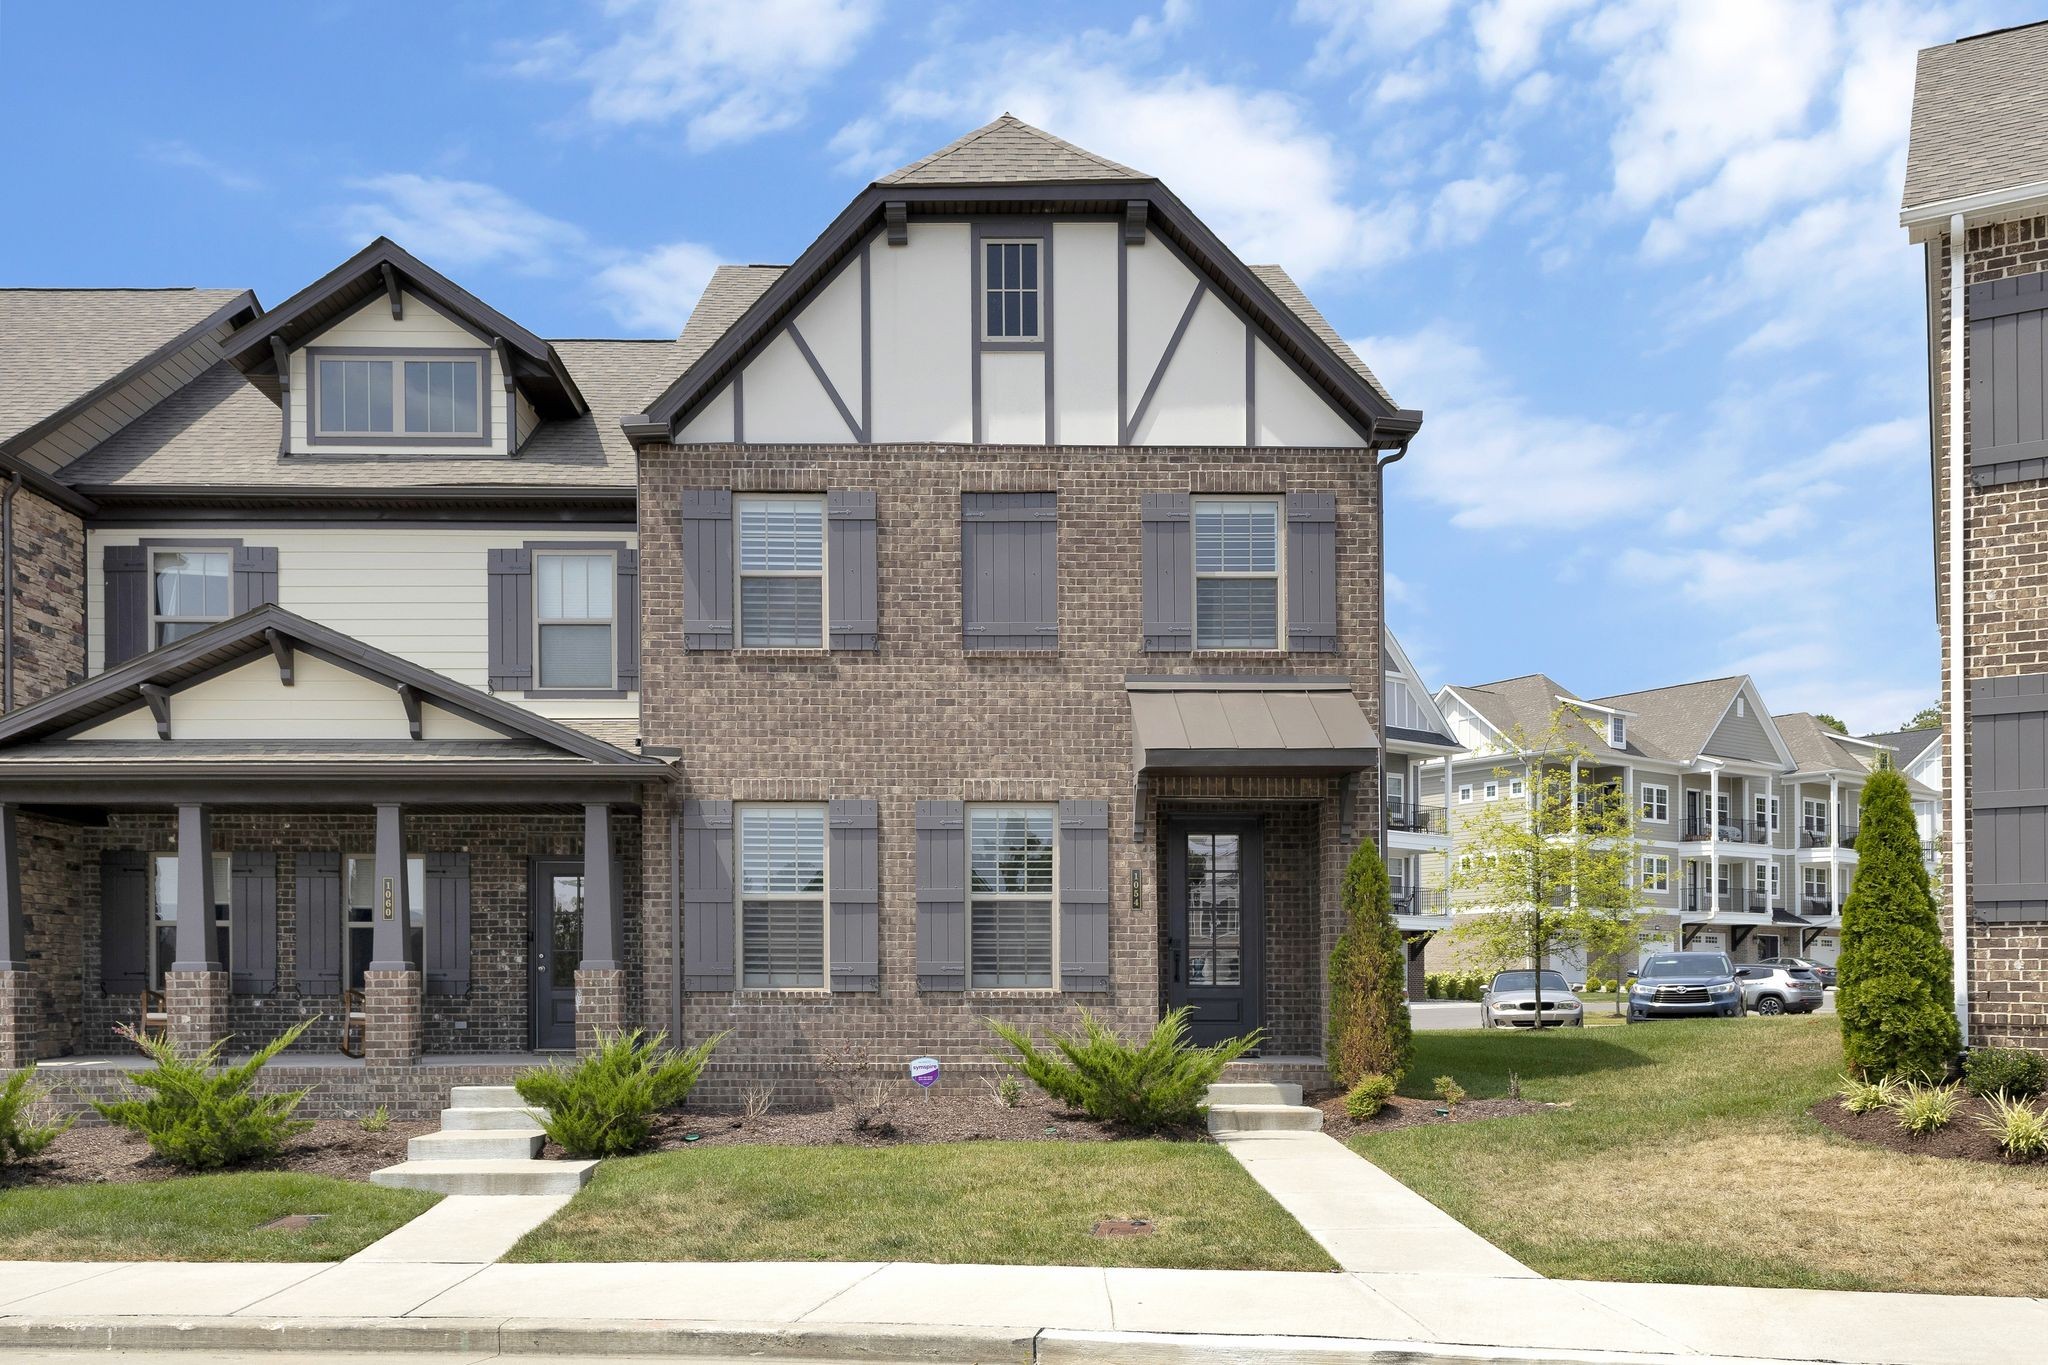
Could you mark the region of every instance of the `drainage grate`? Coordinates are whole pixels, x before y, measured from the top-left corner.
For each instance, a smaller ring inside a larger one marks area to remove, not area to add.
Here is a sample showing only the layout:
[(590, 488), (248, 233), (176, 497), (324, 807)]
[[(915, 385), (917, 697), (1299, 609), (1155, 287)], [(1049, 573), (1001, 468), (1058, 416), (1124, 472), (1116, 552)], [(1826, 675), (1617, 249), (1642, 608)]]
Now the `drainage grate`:
[(1098, 1221), (1093, 1225), (1092, 1234), (1097, 1237), (1124, 1237), (1149, 1235), (1155, 1231), (1154, 1225), (1147, 1219), (1106, 1219)]
[(260, 1225), (258, 1230), (275, 1230), (298, 1231), (307, 1229), (330, 1216), (323, 1213), (292, 1213)]

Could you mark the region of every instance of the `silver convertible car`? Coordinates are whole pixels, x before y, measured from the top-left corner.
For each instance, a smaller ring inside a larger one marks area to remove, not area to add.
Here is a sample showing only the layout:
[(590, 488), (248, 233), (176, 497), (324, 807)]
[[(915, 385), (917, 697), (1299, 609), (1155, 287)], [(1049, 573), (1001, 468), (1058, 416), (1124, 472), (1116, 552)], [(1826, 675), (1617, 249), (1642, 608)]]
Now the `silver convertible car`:
[(1481, 1028), (1514, 1027), (1583, 1027), (1583, 1006), (1561, 973), (1551, 970), (1540, 972), (1540, 1012), (1538, 1006), (1538, 973), (1530, 970), (1510, 970), (1496, 974), (1481, 999)]

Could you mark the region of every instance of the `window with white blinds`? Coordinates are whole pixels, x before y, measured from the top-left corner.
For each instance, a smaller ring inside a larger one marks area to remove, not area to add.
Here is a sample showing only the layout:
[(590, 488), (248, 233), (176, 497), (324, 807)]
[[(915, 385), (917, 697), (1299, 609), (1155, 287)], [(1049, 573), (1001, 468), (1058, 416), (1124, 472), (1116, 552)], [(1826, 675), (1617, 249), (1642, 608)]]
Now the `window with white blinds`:
[(1195, 648), (1200, 649), (1277, 649), (1280, 611), (1280, 501), (1276, 499), (1196, 499), (1193, 504), (1195, 592)]
[(795, 805), (740, 806), (737, 821), (738, 892), (743, 986), (751, 989), (821, 988), (825, 985), (826, 811), (823, 806)]
[(1053, 984), (1054, 868), (1054, 809), (1050, 807), (987, 806), (970, 808), (968, 819), (969, 889), (968, 957), (970, 989), (1051, 988)]
[(823, 647), (825, 532), (825, 503), (821, 497), (756, 497), (736, 499), (739, 625), (740, 645), (752, 648), (819, 648)]
[(614, 591), (618, 565), (611, 554), (538, 553), (533, 557), (539, 686), (543, 688), (583, 688), (610, 689), (614, 684)]

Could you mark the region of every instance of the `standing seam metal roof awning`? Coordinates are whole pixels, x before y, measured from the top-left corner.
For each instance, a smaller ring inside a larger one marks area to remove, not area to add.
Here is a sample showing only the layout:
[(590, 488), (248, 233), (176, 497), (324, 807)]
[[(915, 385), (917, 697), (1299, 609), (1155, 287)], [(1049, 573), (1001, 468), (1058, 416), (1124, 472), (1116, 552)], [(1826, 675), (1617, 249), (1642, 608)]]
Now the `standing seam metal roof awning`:
[(1163, 678), (1128, 679), (1127, 689), (1132, 711), (1134, 755), (1136, 771), (1327, 774), (1356, 772), (1376, 764), (1380, 743), (1346, 680)]

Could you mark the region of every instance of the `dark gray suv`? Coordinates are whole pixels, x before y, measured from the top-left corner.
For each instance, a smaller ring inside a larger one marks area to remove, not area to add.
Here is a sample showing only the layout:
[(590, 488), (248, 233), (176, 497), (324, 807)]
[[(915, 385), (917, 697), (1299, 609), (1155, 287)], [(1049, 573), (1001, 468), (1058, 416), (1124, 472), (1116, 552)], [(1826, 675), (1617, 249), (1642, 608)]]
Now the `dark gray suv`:
[(1721, 952), (1675, 952), (1646, 956), (1629, 990), (1627, 1021), (1632, 1023), (1659, 1018), (1694, 1016), (1738, 1017), (1746, 1013), (1742, 993), (1729, 958)]

